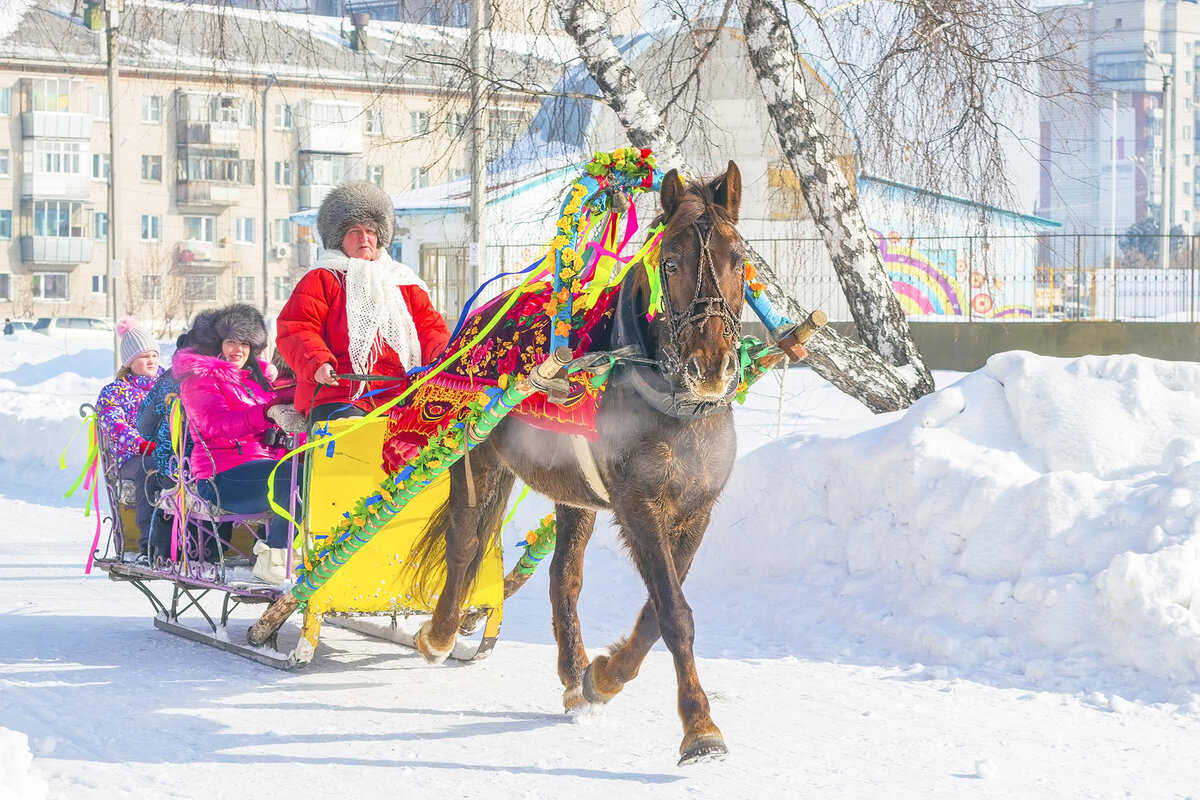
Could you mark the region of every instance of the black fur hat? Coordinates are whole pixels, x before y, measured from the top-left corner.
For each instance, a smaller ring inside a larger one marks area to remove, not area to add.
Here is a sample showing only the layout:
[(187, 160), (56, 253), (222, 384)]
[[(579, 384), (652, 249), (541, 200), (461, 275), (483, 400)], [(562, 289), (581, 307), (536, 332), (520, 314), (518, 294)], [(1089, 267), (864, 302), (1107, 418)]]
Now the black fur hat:
[(377, 233), (379, 250), (387, 250), (392, 242), (395, 214), (394, 208), (390, 198), (383, 190), (368, 182), (348, 182), (340, 185), (331, 190), (321, 204), (317, 219), (317, 228), (324, 247), (329, 250), (339, 250), (346, 233), (353, 225), (361, 224)]
[(223, 340), (230, 339), (248, 344), (251, 351), (251, 358), (257, 360), (266, 347), (267, 335), (263, 316), (256, 308), (248, 304), (240, 303), (201, 312), (196, 316), (188, 333), (189, 344), (196, 352), (203, 355), (216, 356), (221, 354)]

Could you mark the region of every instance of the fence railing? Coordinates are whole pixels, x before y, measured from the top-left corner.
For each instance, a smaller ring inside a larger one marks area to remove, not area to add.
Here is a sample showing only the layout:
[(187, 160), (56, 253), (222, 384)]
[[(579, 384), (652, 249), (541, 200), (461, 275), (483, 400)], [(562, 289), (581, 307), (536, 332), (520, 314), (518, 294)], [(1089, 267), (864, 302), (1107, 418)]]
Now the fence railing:
[[(1197, 322), (1200, 316), (1200, 237), (1171, 236), (1169, 268), (1159, 267), (1159, 248), (1166, 236), (1116, 237), (1101, 235), (1075, 234), (1034, 234), (978, 237), (905, 237), (877, 235), (879, 251), (902, 307), (910, 319), (931, 322), (992, 322), (1116, 320)], [(751, 244), (771, 265), (784, 291), (806, 308), (824, 310), (832, 321), (851, 321), (850, 309), (824, 243), (818, 239), (752, 239)], [(449, 316), (456, 316), (472, 291), (465, 247), (451, 245), (421, 246), (420, 274), (430, 287), (435, 306)], [(521, 270), (540, 257), (546, 245), (501, 244), (487, 247), (488, 276)], [(520, 277), (499, 280), (483, 293), (487, 299), (520, 282)]]

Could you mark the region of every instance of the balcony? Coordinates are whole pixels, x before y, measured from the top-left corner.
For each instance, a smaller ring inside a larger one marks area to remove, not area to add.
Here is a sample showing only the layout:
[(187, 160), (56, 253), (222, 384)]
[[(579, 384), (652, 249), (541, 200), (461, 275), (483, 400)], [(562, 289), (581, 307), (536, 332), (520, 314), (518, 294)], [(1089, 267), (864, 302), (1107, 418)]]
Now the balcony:
[(63, 173), (36, 173), (24, 174), (21, 181), (21, 198), (25, 200), (36, 199), (57, 199), (87, 201), (91, 199), (92, 182), (89, 176), (83, 174)]
[(26, 111), (21, 114), (23, 138), (90, 139), (92, 134), (93, 116), (88, 113), (53, 111)]
[(78, 265), (92, 261), (95, 242), (92, 238), (76, 237), (54, 237), (23, 235), (19, 237), (22, 262), (28, 264)]
[(301, 102), (293, 117), (295, 124), (299, 151), (341, 154), (357, 154), (363, 151), (362, 106), (358, 103), (314, 101)]
[(325, 197), (334, 187), (333, 185), (316, 184), (312, 185), (299, 185), (299, 208), (318, 208)]
[(181, 181), (176, 183), (177, 199), (177, 204), (183, 206), (230, 207), (238, 204), (241, 199), (241, 185), (231, 183), (199, 181)]
[(176, 264), (179, 268), (194, 271), (219, 271), (241, 262), (233, 248), (216, 246), (208, 243), (184, 241), (180, 243), (177, 253)]
[(179, 119), (177, 126), (177, 144), (193, 144), (235, 146), (239, 144), (239, 127), (237, 123), (232, 121), (210, 122)]

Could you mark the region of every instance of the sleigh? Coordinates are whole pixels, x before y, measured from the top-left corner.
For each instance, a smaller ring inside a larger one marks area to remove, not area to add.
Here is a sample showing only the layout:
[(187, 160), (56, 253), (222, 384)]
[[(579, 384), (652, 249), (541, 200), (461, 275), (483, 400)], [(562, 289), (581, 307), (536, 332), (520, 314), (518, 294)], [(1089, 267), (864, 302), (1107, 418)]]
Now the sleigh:
[[(151, 603), (157, 628), (279, 668), (300, 668), (314, 659), (324, 622), (411, 647), (419, 622), (433, 612), (441, 586), (414, 583), (419, 565), (414, 542), (447, 497), (450, 467), (470, 454), (510, 412), (540, 415), (554, 424), (567, 424), (584, 396), (600, 394), (609, 372), (631, 356), (626, 352), (591, 352), (587, 335), (628, 270), (653, 254), (659, 231), (634, 255), (622, 255), (636, 225), (629, 222), (632, 194), (660, 188), (662, 177), (646, 153), (629, 149), (593, 162), (572, 187), (544, 262), (530, 266), (523, 284), (492, 301), (463, 325), (446, 358), (413, 381), (410, 392), (364, 418), (331, 422), (314, 431), (280, 468), (292, 471), (291, 496), (276, 501), (291, 512), (295, 547), (289, 551), (290, 584), (271, 586), (253, 581), (251, 549), (266, 516), (232, 514), (198, 496), (181, 445), (175, 456), (180, 480), (158, 498), (158, 506), (171, 527), (170, 545), (148, 563), (137, 563), (137, 535), (127, 491), (103, 457), (105, 443), (97, 441), (97, 460), (111, 507), (106, 545), (93, 544), (94, 563), (114, 581), (133, 584)], [(462, 625), (449, 657), (467, 661), (486, 657), (499, 637), (504, 599), (515, 592), (554, 545), (553, 518), (526, 536), (522, 558), (506, 577), (499, 536), (487, 548), (462, 604)], [(746, 280), (745, 298), (776, 339), (772, 346), (747, 337), (740, 344), (742, 391), (768, 370), (802, 354), (802, 342), (825, 321), (818, 311), (801, 325), (778, 315), (754, 280)], [(545, 330), (501, 352), (489, 335), (504, 323), (518, 333)], [(417, 454), (399, 463), (388, 455), (405, 436)], [(179, 442), (185, 439), (186, 421), (180, 420)]]

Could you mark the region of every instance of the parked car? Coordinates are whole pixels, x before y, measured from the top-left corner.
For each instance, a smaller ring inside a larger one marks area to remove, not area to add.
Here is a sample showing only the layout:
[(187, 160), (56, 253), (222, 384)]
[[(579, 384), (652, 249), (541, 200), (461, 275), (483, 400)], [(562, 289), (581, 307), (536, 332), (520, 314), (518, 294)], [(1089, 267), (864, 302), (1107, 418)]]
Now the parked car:
[(20, 331), (25, 331), (32, 330), (35, 323), (31, 320), (17, 319), (19, 320), (8, 320), (8, 324), (11, 324), (14, 333)]
[(84, 317), (41, 317), (33, 324), (32, 331), (52, 336), (65, 336), (90, 335), (111, 337), (114, 329), (111, 322), (102, 318)]

